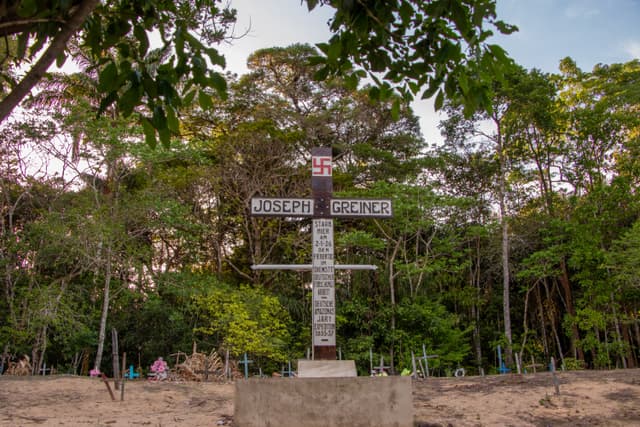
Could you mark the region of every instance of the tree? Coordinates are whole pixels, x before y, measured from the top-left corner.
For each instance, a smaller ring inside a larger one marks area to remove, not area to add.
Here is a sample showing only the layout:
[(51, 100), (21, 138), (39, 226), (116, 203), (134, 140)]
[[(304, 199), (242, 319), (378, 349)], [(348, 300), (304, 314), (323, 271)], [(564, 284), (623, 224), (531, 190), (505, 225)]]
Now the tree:
[[(51, 0), (45, 8), (31, 0), (22, 0), (0, 10), (0, 34), (7, 41), (0, 49), (4, 59), (0, 65), (0, 87), (13, 87), (0, 102), (0, 123), (5, 120), (22, 99), (29, 93), (56, 60), (59, 66), (67, 59), (70, 39), (77, 38), (99, 62), (101, 105), (100, 112), (115, 102), (125, 118), (138, 106), (145, 105), (140, 112), (148, 144), (156, 145), (156, 131), (163, 145), (169, 145), (170, 135), (178, 132), (178, 109), (190, 105), (195, 98), (203, 109), (212, 106), (210, 88), (223, 98), (227, 94), (224, 76), (210, 67), (225, 67), (225, 60), (212, 45), (224, 39), (235, 20), (236, 10), (218, 6), (221, 0), (161, 0), (150, 4), (133, 0), (103, 3), (96, 0)], [(315, 61), (325, 65), (315, 75), (321, 79), (330, 75), (344, 75), (353, 89), (366, 73), (352, 68), (354, 64), (362, 67), (379, 84), (369, 90), (373, 98), (390, 99), (392, 84), (398, 87), (405, 101), (420, 93), (423, 99), (436, 95), (436, 107), (441, 107), (445, 96), (462, 99), (470, 111), (490, 107), (490, 82), (501, 75), (501, 67), (509, 62), (502, 48), (486, 43), (492, 32), (483, 27), (487, 22), (503, 33), (511, 33), (516, 28), (495, 19), (495, 0), (439, 0), (428, 2), (405, 0), (391, 3), (380, 0), (373, 2), (353, 1), (348, 2), (307, 0), (309, 11), (321, 4), (336, 8), (330, 27), (335, 34), (329, 42), (319, 45), (326, 56)], [(15, 82), (10, 68), (23, 66), (41, 54), (20, 83)], [(162, 45), (157, 51), (150, 50), (150, 33), (159, 33)], [(395, 99), (393, 113), (397, 118), (401, 99)]]
[[(487, 23), (505, 35), (511, 33), (517, 28), (496, 19), (495, 0), (435, 0), (431, 1), (397, 0), (390, 2), (386, 0), (365, 1), (305, 0), (310, 11), (320, 4), (335, 8), (336, 12), (329, 24), (334, 35), (328, 42), (318, 45), (325, 56), (314, 60), (324, 66), (315, 74), (319, 78), (334, 75), (343, 75), (355, 86), (360, 78), (368, 76), (378, 84), (369, 91), (373, 98), (388, 100), (394, 86), (407, 102), (417, 95), (424, 99), (436, 95), (435, 109), (442, 107), (445, 98), (455, 99), (465, 105), (465, 113), (491, 108), (491, 84), (502, 77), (503, 67), (510, 62), (505, 53), (499, 46), (486, 43), (493, 32), (484, 27)], [(398, 99), (395, 104), (397, 109), (399, 105)]]
[[(508, 152), (510, 141), (509, 136), (505, 135), (503, 123), (509, 107), (509, 101), (504, 92), (504, 87), (496, 88), (497, 95), (495, 101), (495, 107), (490, 113), (478, 114), (467, 120), (464, 116), (464, 106), (459, 105), (453, 108), (449, 108), (450, 117), (444, 127), (446, 131), (445, 135), (447, 143), (455, 147), (457, 143), (463, 146), (467, 144), (485, 146), (484, 150), (492, 153), (496, 160), (494, 167), (487, 170), (494, 169), (497, 182), (490, 191), (498, 208), (498, 220), (500, 224), (501, 236), (501, 255), (503, 298), (502, 297), (505, 346), (505, 357), (507, 365), (513, 363), (512, 352), (511, 301), (511, 270), (509, 261), (510, 253), (509, 215), (508, 202), (510, 189), (508, 188), (509, 176), (511, 172), (511, 164), (508, 160)], [(484, 122), (490, 124), (490, 131), (486, 131), (479, 125)], [(476, 155), (477, 160), (482, 160), (482, 155)]]
[(572, 58), (564, 58), (560, 65), (562, 74), (560, 94), (566, 116), (565, 143), (563, 172), (576, 193), (581, 194), (589, 191), (608, 181), (613, 174), (622, 173), (630, 173), (633, 177), (637, 171), (638, 135), (640, 124), (638, 113), (640, 102), (640, 94), (637, 88), (640, 84), (640, 61), (636, 60), (624, 64), (596, 65), (591, 72), (585, 72), (578, 68)]
[[(22, 0), (0, 10), (0, 34), (7, 39), (17, 39), (17, 47), (11, 49), (7, 43), (0, 50), (4, 59), (0, 66), (0, 79), (12, 82), (12, 89), (0, 102), (0, 123), (4, 120), (41, 79), (55, 60), (59, 66), (63, 64), (69, 54), (70, 40), (78, 37), (80, 45), (86, 47), (98, 64), (102, 111), (115, 102), (125, 118), (140, 104), (146, 107), (141, 113), (148, 142), (154, 146), (156, 130), (163, 144), (168, 145), (171, 134), (177, 132), (176, 112), (181, 106), (190, 104), (196, 95), (203, 106), (210, 105), (210, 95), (203, 89), (212, 88), (224, 97), (226, 83), (222, 75), (210, 67), (225, 67), (225, 61), (218, 51), (210, 46), (223, 40), (235, 19), (235, 10), (218, 6), (219, 0), (161, 0), (150, 4), (132, 0), (103, 3), (97, 0), (52, 0), (45, 8), (31, 0)], [(37, 57), (38, 58), (22, 80), (14, 85), (8, 66), (22, 66)], [(151, 50), (150, 34), (155, 32), (161, 37), (160, 49)]]
[(287, 350), (290, 337), (287, 329), (289, 318), (276, 297), (269, 295), (257, 288), (242, 287), (238, 289), (231, 289), (220, 282), (215, 284), (202, 294), (194, 296), (194, 307), (198, 314), (198, 322), (194, 330), (197, 333), (215, 337), (220, 347), (227, 349), (233, 355), (237, 356), (245, 352), (283, 362), (289, 357)]
[(278, 257), (280, 262), (307, 263), (309, 254), (306, 239), (299, 237), (300, 224), (249, 217), (247, 213), (250, 197), (261, 196), (302, 197), (309, 192), (309, 154), (311, 147), (331, 145), (334, 149), (335, 190), (357, 186), (367, 187), (377, 180), (402, 181), (418, 174), (420, 151), (424, 143), (419, 134), (418, 123), (411, 110), (403, 106), (396, 121), (392, 119), (392, 102), (371, 102), (365, 91), (351, 88), (340, 78), (317, 82), (312, 77), (318, 66), (309, 65), (308, 59), (318, 51), (307, 44), (258, 50), (248, 58), (250, 73), (230, 85), (228, 101), (215, 104), (213, 109), (194, 108), (184, 120), (184, 133), (193, 147), (201, 147), (213, 161), (212, 182), (215, 187), (213, 198), (218, 217), (214, 228), (225, 233), (219, 239), (228, 248), (235, 248), (223, 261), (245, 280), (270, 286), (275, 275), (258, 272), (246, 273), (241, 265), (263, 263)]
[(632, 228), (623, 234), (621, 238), (613, 243), (612, 247), (606, 256), (606, 265), (612, 271), (612, 275), (619, 289), (640, 289), (640, 222), (635, 222)]

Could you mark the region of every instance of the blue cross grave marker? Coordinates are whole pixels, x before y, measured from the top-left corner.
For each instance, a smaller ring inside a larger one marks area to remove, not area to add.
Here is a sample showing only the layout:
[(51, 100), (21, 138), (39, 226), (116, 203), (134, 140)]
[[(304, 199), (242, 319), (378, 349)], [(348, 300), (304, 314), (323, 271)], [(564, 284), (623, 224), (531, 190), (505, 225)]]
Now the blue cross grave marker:
[(243, 358), (239, 363), (244, 365), (244, 374), (245, 378), (248, 378), (248, 364), (253, 362), (252, 360), (248, 360), (247, 355), (247, 354), (245, 351)]

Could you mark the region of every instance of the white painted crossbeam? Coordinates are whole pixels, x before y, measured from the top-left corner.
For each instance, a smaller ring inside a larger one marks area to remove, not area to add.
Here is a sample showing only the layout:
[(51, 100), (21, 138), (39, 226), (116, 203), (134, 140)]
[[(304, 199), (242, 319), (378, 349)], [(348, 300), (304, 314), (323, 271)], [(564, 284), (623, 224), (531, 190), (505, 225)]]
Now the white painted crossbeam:
[[(312, 264), (259, 264), (257, 265), (252, 265), (251, 268), (253, 270), (285, 270), (308, 271), (312, 270)], [(375, 265), (365, 265), (339, 264), (334, 265), (334, 269), (339, 270), (377, 270), (378, 267)]]

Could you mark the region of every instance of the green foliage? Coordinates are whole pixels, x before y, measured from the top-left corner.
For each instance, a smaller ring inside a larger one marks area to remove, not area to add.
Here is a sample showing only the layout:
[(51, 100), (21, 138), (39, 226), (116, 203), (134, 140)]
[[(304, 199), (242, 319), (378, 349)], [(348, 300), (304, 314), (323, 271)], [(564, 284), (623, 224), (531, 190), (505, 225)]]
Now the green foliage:
[(469, 341), (469, 335), (470, 329), (461, 329), (459, 323), (459, 319), (453, 314), (447, 311), (446, 307), (436, 301), (431, 300), (425, 297), (421, 297), (414, 300), (404, 299), (398, 307), (398, 328), (403, 332), (399, 332), (399, 340), (403, 343), (404, 351), (401, 367), (411, 367), (410, 350), (417, 354), (424, 344), (429, 354), (438, 354), (438, 359), (429, 364), (433, 367), (454, 368), (461, 364), (469, 355), (471, 348)]
[(580, 360), (578, 360), (574, 358), (564, 358), (563, 369), (568, 371), (583, 370), (584, 368), (584, 362)]
[[(310, 272), (267, 272), (250, 270), (253, 263), (309, 263), (309, 220), (250, 218), (247, 203), (254, 196), (307, 197), (309, 190), (309, 147), (333, 145), (335, 197), (393, 199), (393, 219), (350, 218), (336, 221), (336, 263), (375, 264), (377, 271), (340, 271), (336, 276), (338, 344), (344, 356), (356, 360), (361, 373), (368, 374), (369, 351), (394, 357), (394, 369), (409, 368), (411, 351), (440, 355), (429, 363), (443, 374), (461, 366), (487, 369), (494, 364), (495, 345), (508, 343), (503, 330), (502, 231), (496, 215), (499, 173), (506, 167), (504, 197), (509, 252), (510, 298), (514, 348), (539, 361), (563, 355), (567, 366), (584, 362), (585, 368), (622, 366), (638, 357), (635, 330), (640, 302), (638, 262), (637, 123), (636, 63), (601, 66), (586, 74), (566, 60), (561, 77), (513, 68), (491, 87), (496, 110), (468, 117), (460, 104), (443, 101), (451, 117), (443, 124), (447, 145), (428, 151), (412, 112), (382, 86), (357, 89), (357, 79), (328, 75), (322, 83), (312, 78), (324, 65), (308, 63), (316, 50), (306, 45), (260, 50), (250, 57), (250, 73), (229, 83), (227, 100), (191, 86), (187, 96), (200, 101), (178, 125), (179, 109), (132, 110), (129, 119), (117, 118), (116, 109), (127, 114), (139, 91), (114, 100), (107, 114), (95, 119), (99, 89), (128, 92), (111, 85), (128, 66), (119, 62), (117, 42), (98, 67), (105, 75), (52, 76), (15, 126), (7, 127), (0, 180), (0, 264), (2, 283), (0, 342), (12, 352), (41, 353), (48, 363), (68, 364), (71, 356), (95, 348), (101, 327), (119, 329), (122, 351), (139, 356), (143, 366), (157, 357), (190, 350), (195, 342), (201, 351), (228, 349), (237, 356), (246, 351), (263, 368), (303, 356), (310, 343)], [(58, 151), (58, 141), (85, 170), (71, 185), (68, 174), (79, 164), (66, 159), (64, 177), (21, 176), (20, 143)], [(170, 150), (148, 147), (162, 121), (170, 135), (180, 129), (183, 138), (172, 138)], [(107, 321), (100, 323), (106, 283), (110, 286)], [(149, 115), (141, 127), (131, 120), (137, 110)], [(328, 55), (339, 61), (344, 50), (333, 44)], [(163, 91), (142, 79), (150, 93)], [(133, 41), (129, 50), (149, 50)], [(385, 66), (381, 55), (370, 66)], [(388, 99), (372, 102), (369, 93)], [(486, 132), (486, 119), (496, 127)]]
[(289, 344), (290, 336), (288, 331), (289, 321), (289, 316), (282, 308), (277, 298), (267, 295), (264, 291), (244, 286), (237, 290), (224, 285), (219, 285), (208, 289), (201, 295), (195, 295), (193, 301), (195, 309), (199, 314), (198, 326), (193, 330), (197, 333), (213, 337), (219, 342), (221, 347), (228, 349), (235, 356), (245, 353), (260, 356), (283, 362), (288, 359), (287, 349)]
[[(149, 365), (157, 356), (161, 355), (168, 359), (168, 356), (181, 351), (187, 353), (192, 349), (193, 343), (197, 341), (192, 330), (193, 315), (189, 310), (190, 294), (198, 289), (188, 274), (168, 275), (158, 278), (160, 291), (149, 293), (143, 300), (138, 292), (128, 292), (119, 299), (119, 310), (114, 314), (112, 324), (120, 333), (120, 350), (133, 354), (139, 353), (144, 361), (143, 366)], [(201, 342), (200, 349), (207, 352), (212, 348)]]
[(636, 221), (631, 228), (622, 235), (618, 240), (614, 241), (610, 250), (606, 255), (605, 262), (606, 268), (612, 272), (612, 278), (618, 290), (633, 288), (640, 289), (640, 221)]
[[(142, 116), (148, 143), (153, 146), (156, 140), (156, 131), (164, 147), (169, 145), (171, 134), (178, 133), (176, 111), (187, 106), (183, 100), (191, 97), (193, 92), (199, 93), (201, 108), (209, 108), (212, 89), (222, 98), (226, 98), (226, 81), (213, 67), (225, 68), (225, 59), (212, 45), (222, 42), (235, 21), (237, 11), (220, 5), (218, 0), (140, 2), (136, 1), (105, 2), (91, 1), (78, 2), (64, 1), (52, 1), (46, 8), (38, 7), (30, 0), (21, 0), (4, 10), (2, 36), (17, 37), (18, 47), (12, 61), (18, 66), (37, 56), (49, 42), (49, 54), (57, 58), (60, 66), (72, 50), (65, 44), (73, 33), (66, 34), (71, 21), (79, 33), (80, 45), (95, 58), (101, 97), (99, 112), (104, 112), (114, 102), (124, 117), (130, 116), (139, 105), (146, 106)], [(150, 34), (157, 34), (161, 40), (161, 47), (150, 51)], [(11, 106), (0, 104), (3, 120), (10, 111)], [(0, 73), (0, 81), (10, 79), (11, 75), (3, 69)], [(52, 40), (66, 33), (61, 43), (52, 44)], [(38, 80), (29, 81), (32, 87)]]
[[(358, 80), (366, 75), (376, 82), (369, 95), (375, 100), (388, 100), (396, 88), (405, 101), (418, 96), (424, 99), (436, 96), (436, 109), (441, 109), (445, 97), (460, 100), (469, 114), (477, 110), (491, 109), (491, 84), (502, 77), (503, 69), (511, 62), (499, 46), (486, 43), (493, 32), (485, 27), (491, 26), (501, 33), (509, 34), (517, 28), (496, 19), (494, 0), (439, 0), (427, 2), (404, 0), (391, 4), (385, 1), (357, 2), (320, 1), (336, 10), (330, 26), (334, 35), (329, 41), (318, 45), (324, 56), (313, 58), (313, 64), (323, 64), (314, 77), (321, 79), (331, 75), (345, 75), (349, 79)], [(306, 1), (310, 11), (317, 6), (318, 1)]]
[(448, 311), (444, 305), (427, 297), (421, 297), (413, 300), (406, 298), (401, 301), (397, 308), (397, 329), (393, 332), (389, 330), (390, 309), (382, 299), (356, 297), (348, 300), (341, 300), (338, 305), (337, 319), (339, 343), (344, 354), (356, 361), (361, 373), (366, 375), (369, 365), (369, 351), (373, 349), (374, 353), (385, 352), (393, 342), (400, 342), (402, 351), (395, 369), (411, 368), (411, 350), (416, 354), (421, 353), (423, 343), (431, 354), (439, 354), (439, 359), (431, 367), (456, 368), (470, 353), (469, 331), (459, 328), (459, 319)]

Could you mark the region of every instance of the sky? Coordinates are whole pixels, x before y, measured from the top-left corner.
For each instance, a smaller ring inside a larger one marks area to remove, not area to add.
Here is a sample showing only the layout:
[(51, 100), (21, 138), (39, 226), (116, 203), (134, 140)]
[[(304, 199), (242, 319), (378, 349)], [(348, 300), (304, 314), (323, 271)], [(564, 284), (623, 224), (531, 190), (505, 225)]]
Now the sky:
[[(518, 27), (519, 31), (508, 36), (496, 36), (491, 42), (501, 45), (515, 61), (527, 69), (536, 68), (546, 72), (558, 72), (559, 61), (569, 55), (583, 71), (589, 71), (598, 63), (608, 64), (625, 62), (640, 58), (640, 0), (497, 0), (497, 14), (499, 19)], [(246, 59), (255, 50), (276, 46), (283, 47), (296, 43), (314, 44), (328, 40), (330, 36), (327, 21), (332, 17), (331, 8), (319, 7), (309, 14), (305, 3), (301, 5), (299, 0), (231, 0), (231, 6), (239, 12), (234, 34), (244, 36), (220, 48), (227, 60), (227, 70), (240, 74), (247, 73)], [(419, 116), (422, 131), (428, 143), (437, 143), (442, 139), (437, 126), (442, 116), (434, 112), (432, 102), (422, 101), (412, 104), (415, 113)]]

